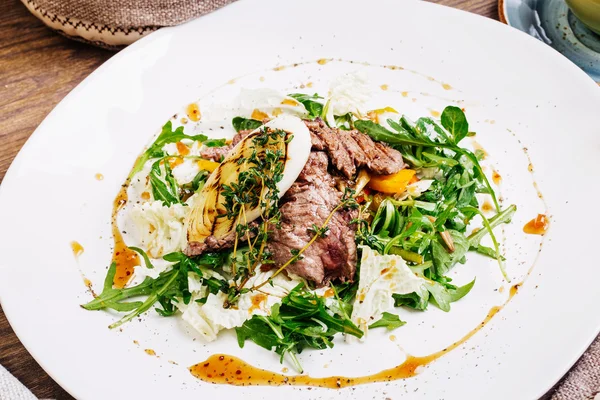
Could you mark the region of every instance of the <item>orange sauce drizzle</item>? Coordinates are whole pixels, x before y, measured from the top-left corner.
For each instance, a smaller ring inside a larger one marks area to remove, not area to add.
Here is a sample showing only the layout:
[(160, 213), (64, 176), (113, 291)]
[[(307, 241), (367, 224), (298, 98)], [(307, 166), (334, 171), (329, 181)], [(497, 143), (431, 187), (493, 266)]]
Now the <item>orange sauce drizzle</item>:
[(323, 58), (318, 60), (317, 59), (317, 63), (320, 65), (324, 65), (330, 60)]
[(288, 376), (255, 367), (234, 356), (222, 354), (211, 355), (208, 359), (189, 368), (191, 374), (197, 378), (210, 383), (219, 384), (228, 384), (237, 386), (256, 385), (281, 386), (285, 385), (294, 386), (313, 386), (336, 389), (370, 383), (385, 382), (413, 377), (418, 373), (416, 369), (427, 365), (463, 344), (487, 324), (512, 298), (516, 294), (520, 283), (511, 288), (509, 297), (503, 305), (492, 307), (483, 321), (461, 339), (449, 346), (430, 355), (419, 357), (408, 355), (405, 361), (399, 365), (374, 374), (358, 377), (344, 377), (340, 376), (320, 377), (311, 377), (307, 375)]
[(124, 241), (121, 233), (118, 228), (117, 217), (118, 211), (128, 202), (127, 189), (129, 183), (129, 179), (122, 186), (113, 203), (113, 208), (111, 221), (114, 244), (114, 248), (112, 262), (116, 263), (116, 271), (113, 283), (118, 288), (123, 288), (128, 282), (133, 275), (134, 267), (140, 265), (140, 260), (138, 254), (134, 251), (129, 249)]
[(443, 89), (447, 90), (451, 90), (452, 88), (453, 87), (449, 84), (445, 83), (442, 84)]
[(84, 252), (84, 248), (80, 243), (76, 241), (73, 241), (70, 243), (72, 251), (75, 257), (77, 258)]
[(145, 191), (141, 193), (141, 198), (144, 200), (149, 200), (150, 198), (150, 193), (146, 191)]
[(188, 105), (186, 109), (186, 113), (188, 117), (191, 121), (198, 122), (201, 118), (201, 113), (198, 104), (194, 103), (192, 103)]
[(537, 217), (528, 222), (523, 228), (523, 231), (528, 234), (544, 235), (546, 233), (549, 226), (549, 221), (546, 215), (542, 214), (538, 214)]

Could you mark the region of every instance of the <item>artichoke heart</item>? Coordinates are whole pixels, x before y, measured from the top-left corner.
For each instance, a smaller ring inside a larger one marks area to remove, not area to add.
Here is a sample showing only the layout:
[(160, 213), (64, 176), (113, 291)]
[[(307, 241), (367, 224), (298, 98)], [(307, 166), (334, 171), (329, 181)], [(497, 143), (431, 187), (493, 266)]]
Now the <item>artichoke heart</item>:
[[(238, 143), (212, 173), (199, 193), (187, 220), (187, 229), (188, 247), (186, 252), (190, 255), (200, 254), (208, 249), (215, 250), (230, 246), (231, 238), (235, 237), (235, 231), (238, 223), (248, 224), (261, 215), (261, 201), (241, 207), (235, 207), (236, 197), (231, 195), (232, 188), (247, 187), (254, 191), (262, 191), (260, 198), (264, 197), (268, 189), (258, 183), (252, 184), (251, 169), (257, 166), (248, 159), (265, 157), (268, 152), (278, 154), (279, 160), (283, 165), (283, 174), (277, 185), (279, 198), (289, 189), (302, 170), (308, 159), (311, 148), (310, 132), (300, 118), (289, 115), (281, 115), (253, 131)], [(286, 134), (277, 135), (277, 139), (261, 140), (265, 133), (282, 132)], [(231, 213), (235, 208), (237, 212)]]

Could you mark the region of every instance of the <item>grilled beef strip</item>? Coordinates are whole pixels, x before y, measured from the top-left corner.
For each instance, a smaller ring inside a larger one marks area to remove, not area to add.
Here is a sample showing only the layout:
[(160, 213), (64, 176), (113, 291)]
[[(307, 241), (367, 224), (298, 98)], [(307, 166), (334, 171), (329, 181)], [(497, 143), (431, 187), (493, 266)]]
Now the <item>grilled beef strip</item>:
[[(297, 180), (282, 198), (280, 208), (281, 216), (279, 229), (272, 229), (268, 246), (275, 267), (281, 266), (293, 257), (292, 251), (302, 249), (314, 236), (313, 225), (321, 227), (333, 210), (341, 201), (342, 193), (335, 188), (335, 179), (327, 172), (329, 161), (325, 152), (311, 152), (308, 161)], [(356, 267), (355, 226), (349, 222), (358, 215), (356, 210), (337, 210), (327, 225), (329, 229), (325, 236), (317, 239), (304, 251), (301, 258), (287, 267), (287, 271), (311, 280), (319, 286), (326, 285), (330, 280), (352, 281)]]

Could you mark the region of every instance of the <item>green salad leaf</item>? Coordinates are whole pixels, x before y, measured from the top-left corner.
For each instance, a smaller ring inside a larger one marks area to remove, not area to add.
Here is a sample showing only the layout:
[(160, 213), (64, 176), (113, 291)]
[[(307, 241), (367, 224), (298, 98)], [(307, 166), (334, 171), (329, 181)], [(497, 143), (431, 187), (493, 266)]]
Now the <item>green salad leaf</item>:
[(288, 95), (293, 98), (302, 104), (305, 108), (308, 113), (308, 119), (314, 119), (322, 116), (323, 112), (323, 104), (315, 100), (323, 99), (317, 94), (311, 95), (295, 93)]
[(340, 315), (327, 306), (324, 299), (311, 292), (304, 290), (304, 283), (297, 286), (282, 300), (281, 304), (276, 304), (272, 308), (270, 317), (255, 315), (236, 330), (239, 346), (243, 347), (246, 340), (251, 340), (260, 346), (274, 351), (281, 356), (279, 361), (283, 362), (284, 355), (289, 354), (295, 366), (300, 373), (303, 369), (295, 356), (306, 348), (324, 349), (328, 347), (333, 347), (333, 336), (337, 333), (346, 333), (360, 338), (364, 333), (345, 315)]
[(139, 157), (129, 175), (129, 178), (131, 178), (143, 169), (144, 164), (150, 159), (163, 157), (166, 155), (162, 149), (166, 144), (178, 142), (185, 139), (195, 141), (199, 141), (208, 147), (220, 147), (226, 144), (226, 139), (211, 139), (209, 140), (207, 136), (202, 134), (198, 135), (185, 135), (183, 125), (174, 130), (172, 128), (172, 122), (168, 121), (162, 128), (161, 132), (157, 138), (149, 148)]
[(388, 330), (393, 330), (397, 328), (406, 324), (407, 323), (399, 319), (398, 315), (386, 312), (383, 312), (381, 319), (375, 322), (368, 326), (369, 329), (380, 327), (384, 327)]
[(233, 117), (232, 124), (236, 131), (239, 132), (243, 130), (255, 130), (263, 125), (262, 121), (240, 117)]

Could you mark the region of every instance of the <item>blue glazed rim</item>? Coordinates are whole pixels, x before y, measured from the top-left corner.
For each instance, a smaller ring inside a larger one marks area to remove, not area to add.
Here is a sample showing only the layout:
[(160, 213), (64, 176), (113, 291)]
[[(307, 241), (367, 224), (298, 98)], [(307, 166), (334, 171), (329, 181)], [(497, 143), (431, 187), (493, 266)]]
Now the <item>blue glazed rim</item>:
[(593, 79), (600, 84), (600, 36), (583, 25), (568, 8), (564, 0), (499, 0), (498, 5), (499, 16), (501, 21), (532, 36), (554, 48), (582, 69)]

